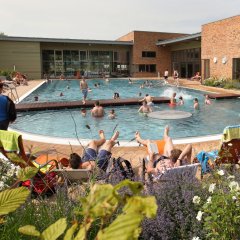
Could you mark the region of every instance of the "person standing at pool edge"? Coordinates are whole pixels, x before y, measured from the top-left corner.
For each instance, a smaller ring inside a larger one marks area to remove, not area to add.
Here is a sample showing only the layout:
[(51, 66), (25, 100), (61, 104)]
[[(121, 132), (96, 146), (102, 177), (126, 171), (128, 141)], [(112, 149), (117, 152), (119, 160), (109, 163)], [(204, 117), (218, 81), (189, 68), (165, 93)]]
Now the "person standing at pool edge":
[(84, 77), (83, 77), (81, 81), (80, 82), (80, 88), (82, 92), (83, 96), (83, 102), (82, 100), (83, 104), (86, 104), (86, 100), (88, 92), (88, 85)]

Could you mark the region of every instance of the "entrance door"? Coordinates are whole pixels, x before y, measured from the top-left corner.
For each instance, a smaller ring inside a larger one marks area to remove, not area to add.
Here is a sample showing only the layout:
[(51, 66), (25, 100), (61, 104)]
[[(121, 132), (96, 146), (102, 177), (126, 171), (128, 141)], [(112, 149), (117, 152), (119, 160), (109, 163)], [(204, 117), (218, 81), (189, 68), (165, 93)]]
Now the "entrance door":
[(193, 64), (192, 63), (188, 63), (187, 66), (187, 78), (189, 78), (193, 77), (194, 73), (193, 72)]
[(182, 78), (186, 78), (187, 76), (187, 68), (186, 63), (181, 63), (180, 70), (180, 77)]
[(209, 59), (205, 59), (203, 60), (204, 64), (204, 77), (203, 75), (204, 79), (204, 80), (209, 78), (210, 76), (210, 60)]

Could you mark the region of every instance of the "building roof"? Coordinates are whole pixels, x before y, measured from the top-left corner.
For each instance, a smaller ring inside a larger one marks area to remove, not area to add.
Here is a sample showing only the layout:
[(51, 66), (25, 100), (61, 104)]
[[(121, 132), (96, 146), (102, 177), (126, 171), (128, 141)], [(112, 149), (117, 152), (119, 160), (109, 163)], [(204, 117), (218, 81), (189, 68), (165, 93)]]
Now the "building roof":
[(155, 44), (158, 46), (164, 46), (170, 44), (186, 41), (191, 40), (199, 40), (197, 39), (201, 38), (201, 32), (193, 34), (192, 34), (176, 38), (164, 40), (163, 41), (159, 41)]
[(133, 45), (133, 42), (131, 41), (122, 41), (104, 40), (95, 40), (77, 39), (70, 39), (52, 38), (47, 38), (29, 37), (23, 37), (5, 36), (0, 36), (0, 41), (12, 41), (31, 42), (38, 42), (57, 43), (67, 43), (86, 44), (98, 44), (117, 45)]

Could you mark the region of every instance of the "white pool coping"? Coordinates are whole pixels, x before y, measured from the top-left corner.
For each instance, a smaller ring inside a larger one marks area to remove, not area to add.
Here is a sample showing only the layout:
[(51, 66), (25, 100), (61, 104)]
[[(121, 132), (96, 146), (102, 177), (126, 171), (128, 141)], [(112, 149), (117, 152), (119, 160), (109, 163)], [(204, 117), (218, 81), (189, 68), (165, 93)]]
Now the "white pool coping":
[[(22, 131), (17, 130), (13, 128), (8, 128), (10, 131), (14, 131), (20, 134), (21, 134), (23, 139), (26, 140), (44, 143), (67, 145), (79, 146), (81, 145), (85, 146), (92, 140), (90, 139), (79, 139), (73, 138), (53, 137), (42, 135), (34, 134)], [(177, 139), (173, 139), (173, 143), (177, 145), (180, 144), (197, 143), (220, 140), (222, 135), (223, 134), (217, 134), (215, 135), (211, 135), (195, 137), (190, 137)], [(119, 147), (136, 147), (140, 145), (135, 141), (132, 141), (122, 140), (123, 141), (119, 141), (120, 145)], [(20, 102), (38, 88), (46, 82), (44, 80), (32, 89), (20, 97), (18, 103)], [(187, 87), (179, 86), (182, 88), (193, 89), (191, 90), (202, 91), (197, 89)], [(204, 91), (207, 92), (211, 92), (209, 91)]]
[[(79, 146), (81, 145), (85, 146), (92, 140), (90, 139), (83, 139), (69, 138), (55, 137), (51, 137), (43, 135), (39, 135), (26, 132), (17, 130), (13, 128), (9, 128), (10, 131), (14, 131), (20, 134), (21, 134), (23, 139), (26, 140), (44, 143), (58, 144), (65, 145)], [(220, 140), (222, 135), (223, 134), (218, 134), (214, 135), (210, 135), (197, 137), (192, 137), (177, 139), (173, 139), (173, 143), (177, 145), (179, 144), (198, 143), (212, 141)], [(120, 145), (119, 147), (136, 147), (140, 145), (135, 141), (132, 141), (122, 140), (123, 141), (119, 141)]]

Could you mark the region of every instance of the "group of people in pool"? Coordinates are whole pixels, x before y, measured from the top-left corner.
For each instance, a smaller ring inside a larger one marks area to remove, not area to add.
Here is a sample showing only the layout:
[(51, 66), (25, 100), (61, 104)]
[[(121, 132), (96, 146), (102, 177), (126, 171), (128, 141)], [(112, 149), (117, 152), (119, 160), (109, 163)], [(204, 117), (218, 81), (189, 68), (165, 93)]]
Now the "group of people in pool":
[[(152, 108), (154, 105), (153, 100), (154, 102), (154, 97), (149, 95), (150, 94), (146, 94), (144, 98), (139, 101), (142, 102), (142, 106), (139, 108), (138, 112), (140, 113), (147, 114), (153, 111), (153, 108)], [(184, 105), (184, 100), (182, 96), (179, 96), (179, 100), (178, 102), (176, 98), (177, 94), (177, 93), (174, 92), (171, 97), (170, 100), (169, 106), (172, 107), (180, 106)], [(194, 98), (193, 103), (193, 108), (197, 110), (199, 110), (199, 103), (198, 98)], [(210, 105), (211, 103), (211, 101), (208, 94), (205, 94), (205, 98), (204, 102), (206, 105)]]
[[(102, 106), (101, 106), (99, 101), (95, 101), (94, 106), (90, 111), (91, 116), (95, 118), (100, 118), (105, 116), (105, 112)], [(108, 118), (111, 119), (115, 119), (116, 117), (115, 110), (113, 109), (109, 111)], [(81, 114), (84, 118), (85, 116), (86, 118), (87, 112), (86, 108), (82, 108), (81, 110)]]
[[(164, 131), (163, 140), (152, 140), (142, 139), (140, 133), (138, 132), (135, 133), (135, 139), (138, 143), (143, 145), (146, 149), (148, 153), (148, 157), (147, 172), (152, 174), (156, 176), (160, 173), (164, 172), (168, 168), (172, 168), (191, 163), (192, 149), (192, 145), (188, 144), (183, 150), (177, 149), (174, 146), (171, 138), (169, 135), (169, 128), (170, 127), (166, 126)], [(103, 130), (99, 130), (99, 139), (91, 140), (88, 145), (86, 149), (85, 148), (81, 157), (78, 154), (74, 153), (70, 155), (69, 163), (69, 167), (73, 169), (92, 169), (97, 167), (105, 171), (107, 170), (108, 164), (112, 154), (112, 149), (118, 142), (119, 133), (117, 130), (110, 139), (107, 141)], [(156, 146), (154, 151), (152, 145)]]

